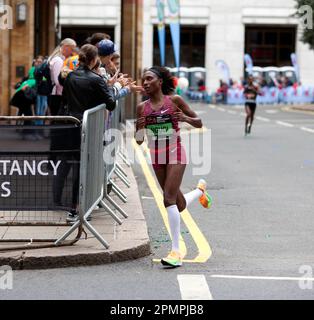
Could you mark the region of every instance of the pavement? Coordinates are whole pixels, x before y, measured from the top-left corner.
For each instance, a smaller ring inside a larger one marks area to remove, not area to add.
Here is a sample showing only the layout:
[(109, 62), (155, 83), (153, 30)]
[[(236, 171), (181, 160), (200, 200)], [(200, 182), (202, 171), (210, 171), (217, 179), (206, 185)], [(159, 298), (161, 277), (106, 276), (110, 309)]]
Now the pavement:
[(292, 106), (291, 109), (294, 110), (298, 111), (313, 112), (314, 114), (314, 105), (294, 105), (296, 106)]
[[(122, 218), (123, 224), (119, 225), (102, 209), (96, 210), (92, 215), (92, 219), (91, 224), (104, 238), (110, 245), (110, 249), (105, 249), (99, 241), (86, 229), (87, 234), (83, 234), (78, 242), (71, 246), (54, 247), (41, 249), (27, 249), (32, 239), (57, 239), (63, 235), (71, 226), (47, 226), (43, 227), (39, 226), (33, 227), (26, 226), (22, 227), (5, 227), (0, 225), (0, 239), (3, 241), (11, 239), (30, 239), (29, 241), (17, 244), (26, 248), (19, 250), (7, 250), (18, 243), (0, 242), (0, 265), (10, 265), (14, 270), (27, 269), (42, 269), (98, 265), (136, 259), (150, 255), (151, 251), (147, 227), (139, 194), (138, 186), (131, 167), (121, 164), (126, 172), (132, 187), (128, 188), (116, 177), (112, 178), (127, 196), (128, 202), (125, 204), (112, 193), (110, 194), (115, 202), (119, 204), (124, 211), (130, 216), (126, 219)], [(32, 212), (15, 214), (17, 212), (0, 212), (0, 220), (12, 220), (16, 214), (17, 217), (22, 216), (24, 221), (28, 215), (37, 221), (43, 219), (43, 213), (38, 213)], [(54, 221), (65, 222), (66, 214), (63, 212), (51, 212), (44, 217)], [(78, 232), (76, 232), (69, 238), (74, 239)], [(43, 241), (43, 245), (48, 244)], [(117, 213), (120, 218), (122, 217)]]

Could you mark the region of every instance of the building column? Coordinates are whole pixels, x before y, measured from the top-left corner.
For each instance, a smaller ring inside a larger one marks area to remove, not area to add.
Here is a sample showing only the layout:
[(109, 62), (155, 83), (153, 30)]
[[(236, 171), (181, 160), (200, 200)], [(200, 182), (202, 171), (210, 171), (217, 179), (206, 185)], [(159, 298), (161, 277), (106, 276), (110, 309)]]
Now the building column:
[(230, 69), (230, 75), (232, 79), (238, 81), (241, 76), (243, 76), (244, 68), (244, 59), (245, 27), (241, 20), (242, 16), (240, 7), (230, 7), (223, 11), (219, 6), (218, 6), (211, 10), (210, 24), (207, 28), (207, 33), (206, 55), (207, 53), (206, 62), (206, 68), (209, 73), (209, 78), (207, 81), (207, 85), (209, 90), (213, 91), (217, 89), (219, 85), (219, 79), (221, 79), (221, 75), (215, 66), (215, 62), (220, 59), (226, 62)]
[[(36, 41), (38, 42), (38, 48), (36, 53), (47, 54), (51, 53), (55, 46), (56, 33), (55, 18), (55, 5), (58, 0), (48, 0), (50, 1), (34, 0), (5, 0), (4, 4), (12, 7), (13, 11), (13, 30), (1, 30), (0, 35), (0, 89), (1, 93), (0, 98), (0, 115), (10, 115), (10, 110), (9, 101), (15, 91), (14, 86), (19, 81), (26, 75), (31, 67), (35, 52), (35, 36), (37, 27)], [(21, 23), (17, 23), (16, 18), (16, 8), (19, 3), (26, 3), (27, 7), (27, 14), (26, 21)], [(38, 19), (36, 27), (35, 25), (35, 13)]]
[(211, 61), (210, 56), (211, 45), (210, 40), (210, 23), (208, 23), (208, 25), (206, 27), (206, 31), (205, 55), (205, 68), (207, 73), (206, 78), (206, 88), (207, 88), (211, 91), (212, 91), (211, 84), (210, 80), (212, 76), (211, 71), (211, 66), (213, 62)]
[[(1, 81), (1, 109), (0, 111), (1, 115), (9, 115), (10, 113), (9, 101), (14, 92), (14, 87), (17, 82), (21, 80), (22, 77), (26, 75), (32, 63), (34, 51), (34, 0), (7, 0), (3, 3), (10, 6), (13, 10), (13, 30), (1, 30), (1, 55), (2, 55), (0, 63)], [(27, 4), (27, 13), (26, 22), (21, 23), (17, 23), (16, 18), (16, 9), (18, 4), (25, 3)], [(26, 70), (20, 77), (17, 71), (19, 66), (21, 71)]]
[[(14, 19), (14, 26), (10, 33), (10, 41), (9, 56), (11, 68), (10, 67), (11, 80), (10, 78), (9, 90), (10, 98), (14, 92), (14, 88), (15, 84), (21, 80), (23, 76), (27, 75), (30, 68), (31, 68), (34, 55), (34, 0), (29, 0), (26, 2), (27, 6), (27, 13), (26, 22), (20, 24), (16, 22), (16, 19)], [(23, 3), (26, 1), (16, 0), (11, 0), (11, 5), (16, 15), (16, 7), (19, 3)], [(24, 75), (19, 73), (17, 69), (24, 69)]]
[[(10, 60), (9, 56), (10, 44), (10, 30), (1, 30), (0, 33), (0, 90), (0, 116), (9, 115), (9, 105), (10, 93), (8, 89), (10, 86), (11, 81), (10, 76)], [(5, 0), (4, 4), (9, 4)]]
[(117, 23), (114, 28), (114, 41), (117, 46), (119, 51), (121, 51), (121, 21), (119, 17), (118, 22), (119, 23)]
[(46, 2), (39, 0), (35, 0), (35, 18), (36, 16), (35, 22), (36, 48), (36, 55), (40, 54), (41, 55), (50, 55), (56, 46), (57, 31), (56, 26), (56, 7), (60, 0), (50, 0)]
[[(123, 0), (121, 3), (121, 61), (122, 71), (130, 75), (135, 80), (140, 84), (142, 69), (142, 46), (143, 24), (143, 0)], [(135, 118), (136, 112), (136, 105), (138, 104), (140, 97), (135, 95), (132, 95), (126, 99), (126, 111), (125, 109), (126, 119)]]
[(154, 40), (153, 38), (154, 28), (151, 17), (151, 7), (152, 5), (151, 0), (145, 0), (144, 3), (143, 7), (144, 15), (144, 19), (143, 26), (144, 24), (143, 37), (143, 68), (148, 68), (152, 66), (153, 64), (153, 44)]

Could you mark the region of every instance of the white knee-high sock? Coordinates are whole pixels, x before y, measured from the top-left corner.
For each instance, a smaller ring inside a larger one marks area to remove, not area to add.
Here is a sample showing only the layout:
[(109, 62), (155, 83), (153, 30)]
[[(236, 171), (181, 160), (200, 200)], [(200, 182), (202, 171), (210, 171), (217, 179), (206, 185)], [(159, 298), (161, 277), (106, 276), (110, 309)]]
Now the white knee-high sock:
[(169, 225), (170, 225), (172, 241), (172, 251), (180, 252), (179, 246), (180, 230), (180, 213), (176, 204), (171, 206), (166, 208), (168, 213)]
[(186, 205), (187, 207), (194, 201), (202, 196), (203, 192), (199, 189), (198, 188), (184, 195), (186, 201)]

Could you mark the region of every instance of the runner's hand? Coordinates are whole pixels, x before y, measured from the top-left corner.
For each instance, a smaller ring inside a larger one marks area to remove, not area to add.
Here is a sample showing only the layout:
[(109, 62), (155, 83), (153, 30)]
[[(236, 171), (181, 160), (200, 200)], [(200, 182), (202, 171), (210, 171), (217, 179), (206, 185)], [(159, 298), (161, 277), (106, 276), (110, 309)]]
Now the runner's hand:
[(137, 131), (140, 130), (144, 129), (145, 127), (146, 122), (146, 118), (145, 117), (141, 117), (137, 119), (136, 126)]
[(183, 112), (179, 111), (177, 112), (175, 112), (173, 118), (179, 122), (186, 122), (187, 118), (185, 114)]

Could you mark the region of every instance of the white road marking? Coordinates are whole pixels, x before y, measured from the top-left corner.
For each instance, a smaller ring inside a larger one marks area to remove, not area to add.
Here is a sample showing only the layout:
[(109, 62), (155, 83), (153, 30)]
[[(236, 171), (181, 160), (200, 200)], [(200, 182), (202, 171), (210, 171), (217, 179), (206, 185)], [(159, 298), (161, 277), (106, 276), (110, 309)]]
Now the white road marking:
[(214, 105), (209, 105), (209, 108), (214, 109), (217, 107)]
[(246, 118), (247, 114), (243, 112), (242, 112), (240, 114), (241, 116), (245, 116)]
[(278, 110), (265, 110), (266, 113), (271, 114), (275, 114), (279, 112)]
[(270, 119), (258, 116), (255, 118), (261, 121), (268, 122), (272, 121)]
[(314, 130), (306, 127), (301, 127), (301, 130), (312, 133), (314, 133)]
[(293, 126), (294, 128), (294, 125), (289, 123), (280, 121), (276, 121), (276, 123), (283, 126), (292, 128)]
[(223, 108), (219, 107), (216, 109), (222, 112), (226, 112), (227, 111)]
[(233, 114), (233, 115), (237, 114), (237, 112), (232, 110), (229, 110), (228, 112), (229, 114)]
[(213, 298), (209, 289), (206, 279), (204, 275), (178, 275), (177, 278), (178, 281), (181, 294), (182, 300), (213, 300)]
[(212, 275), (209, 277), (213, 278), (232, 279), (237, 279), (256, 280), (264, 280), (283, 281), (314, 281), (314, 278), (296, 277), (276, 277), (256, 276), (244, 276), (226, 275)]

